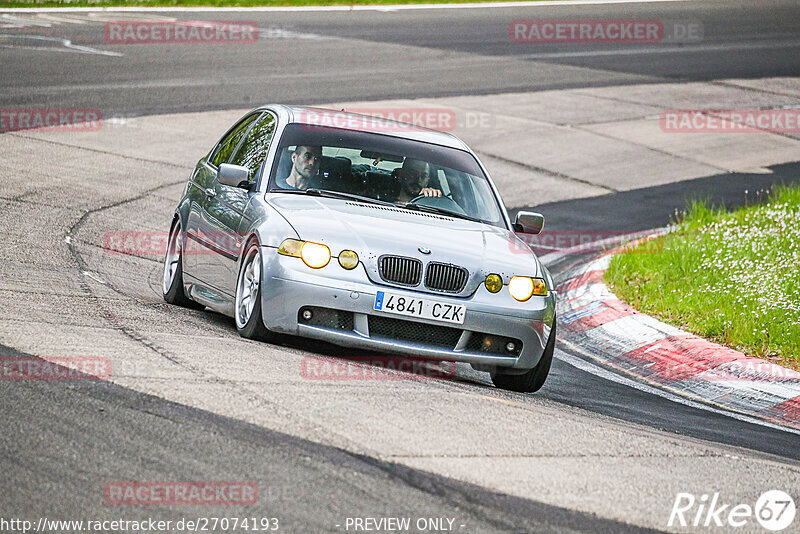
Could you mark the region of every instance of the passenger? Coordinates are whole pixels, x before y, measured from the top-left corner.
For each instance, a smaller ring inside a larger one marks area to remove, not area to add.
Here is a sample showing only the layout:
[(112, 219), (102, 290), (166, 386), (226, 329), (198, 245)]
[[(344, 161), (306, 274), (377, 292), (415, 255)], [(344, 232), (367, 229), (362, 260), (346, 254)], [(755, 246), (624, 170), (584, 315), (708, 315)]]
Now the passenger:
[(306, 146), (298, 145), (291, 155), (292, 167), (288, 176), (282, 180), (278, 179), (278, 186), (284, 188), (291, 188), (304, 190), (313, 187), (319, 168), (322, 155), (322, 148), (319, 146)]
[(397, 175), (400, 180), (401, 189), (395, 201), (405, 203), (419, 196), (434, 197), (439, 197), (443, 195), (439, 189), (428, 187), (430, 179), (430, 167), (427, 162), (406, 157), (402, 165), (397, 171)]

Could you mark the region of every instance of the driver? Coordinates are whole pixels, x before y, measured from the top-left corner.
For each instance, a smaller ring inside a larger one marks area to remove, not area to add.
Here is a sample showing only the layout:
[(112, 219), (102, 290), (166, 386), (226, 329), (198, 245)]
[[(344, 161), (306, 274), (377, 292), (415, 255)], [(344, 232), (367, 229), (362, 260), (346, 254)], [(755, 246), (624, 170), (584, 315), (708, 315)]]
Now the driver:
[(430, 180), (430, 167), (427, 162), (406, 157), (403, 162), (397, 173), (401, 186), (396, 202), (408, 202), (419, 196), (432, 197), (439, 197), (443, 195), (439, 189), (427, 187)]
[(292, 167), (288, 176), (282, 180), (278, 179), (278, 186), (284, 188), (292, 188), (304, 190), (312, 186), (318, 172), (322, 155), (322, 148), (319, 146), (306, 146), (298, 145), (291, 155)]

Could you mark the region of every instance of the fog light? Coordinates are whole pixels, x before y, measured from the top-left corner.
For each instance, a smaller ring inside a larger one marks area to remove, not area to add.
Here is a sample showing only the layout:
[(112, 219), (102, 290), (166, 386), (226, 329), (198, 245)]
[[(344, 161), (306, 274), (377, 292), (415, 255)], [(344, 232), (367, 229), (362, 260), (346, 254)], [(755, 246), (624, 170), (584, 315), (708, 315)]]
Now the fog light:
[(508, 342), (506, 346), (506, 350), (509, 352), (514, 352), (514, 351), (516, 348), (515, 343), (511, 342)]
[(312, 311), (308, 309), (306, 309), (302, 312), (302, 316), (305, 321), (308, 321), (312, 319), (313, 315)]
[(338, 255), (338, 260), (341, 266), (345, 269), (350, 270), (355, 268), (359, 264), (359, 259), (357, 253), (353, 251), (349, 250), (344, 250)]
[(497, 293), (502, 289), (503, 283), (502, 279), (499, 275), (495, 274), (491, 274), (486, 277), (485, 282), (485, 286), (487, 290), (493, 293)]

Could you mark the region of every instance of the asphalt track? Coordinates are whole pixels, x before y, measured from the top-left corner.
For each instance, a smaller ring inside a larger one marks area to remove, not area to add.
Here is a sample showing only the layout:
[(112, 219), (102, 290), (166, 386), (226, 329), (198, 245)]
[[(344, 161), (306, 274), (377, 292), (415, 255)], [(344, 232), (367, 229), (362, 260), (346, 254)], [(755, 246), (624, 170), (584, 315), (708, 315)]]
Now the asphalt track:
[[(4, 107), (99, 107), (108, 116), (254, 107), (265, 102), (312, 104), (329, 102), (492, 93), (644, 83), (798, 75), (797, 49), (800, 44), (800, 14), (791, 0), (757, 0), (742, 4), (719, 0), (701, 2), (425, 11), (292, 12), (168, 13), (147, 14), (178, 19), (253, 20), (262, 28), (262, 41), (253, 45), (232, 45), (159, 47), (105, 44), (102, 23), (79, 24), (33, 19), (39, 26), (30, 24), (17, 29), (0, 29), (0, 41), (19, 46), (58, 47), (54, 42), (34, 39), (40, 37), (69, 39), (75, 44), (123, 54), (120, 58), (88, 53), (38, 53), (14, 47), (3, 51), (0, 81)], [(511, 43), (507, 30), (512, 19), (568, 18), (649, 19), (701, 24), (704, 40), (694, 43), (560, 45)], [(27, 15), (17, 15), (23, 22), (32, 18)], [(106, 20), (120, 17), (105, 13)]]
[[(6, 417), (0, 444), (3, 454), (3, 517), (22, 513), (27, 517), (114, 519), (120, 517), (155, 517), (176, 522), (188, 514), (179, 508), (154, 513), (145, 506), (121, 511), (103, 504), (101, 490), (109, 480), (243, 480), (259, 482), (259, 499), (255, 506), (225, 507), (226, 517), (278, 517), (282, 532), (332, 532), (349, 517), (445, 517), (457, 519), (456, 529), (469, 532), (639, 532), (638, 528), (593, 516), (493, 492), (482, 488), (336, 448), (304, 440), (139, 393), (107, 383), (77, 382), (69, 388), (41, 381), (4, 384), (1, 408), (8, 414), (13, 409), (20, 417)], [(48, 455), (29, 453), (43, 450), (43, 443), (57, 444)], [(195, 457), (198, 450), (220, 450), (201, 459)], [(1, 346), (5, 356), (27, 356)], [(29, 407), (27, 414), (19, 413), (21, 407)]]
[[(241, 46), (186, 47), (165, 53), (149, 47), (115, 47), (104, 44), (97, 24), (63, 24), (5, 29), (0, 52), (2, 107), (100, 107), (106, 117), (246, 107), (268, 101), (313, 103), (399, 97), (493, 94), (511, 91), (773, 76), (797, 76), (800, 11), (794, 2), (685, 2), (612, 6), (338, 13), (247, 13), (272, 35), (243, 54)], [(624, 524), (631, 502), (598, 516), (571, 505), (554, 506), (545, 492), (524, 497), (457, 480), (419, 461), (416, 469), (399, 454), (375, 454), (326, 436), (309, 439), (189, 403), (178, 403), (110, 383), (2, 382), (0, 452), (3, 516), (91, 518), (116, 517), (120, 510), (103, 506), (100, 488), (110, 480), (257, 480), (261, 489), (258, 507), (225, 512), (278, 516), (288, 532), (338, 531), (343, 518), (373, 516), (454, 517), (464, 532), (622, 532), (648, 525), (664, 527), (671, 502), (662, 501), (661, 517)], [(599, 438), (629, 433), (649, 445), (661, 441), (706, 451), (709, 456), (750, 458), (745, 471), (764, 462), (788, 474), (784, 478), (764, 476), (762, 487), (748, 489), (755, 494), (797, 478), (800, 453), (797, 435), (675, 402), (571, 365), (569, 354), (559, 353), (546, 387), (535, 397), (497, 392), (477, 373), (464, 372), (450, 385), (415, 383), (413, 395), (393, 387), (385, 391), (396, 408), (410, 409), (410, 403), (444, 394), (473, 399), (491, 396), (501, 407), (490, 411), (497, 424), (512, 424), (520, 411), (537, 422), (544, 412), (555, 420), (575, 420), (575, 456), (599, 454), (596, 445), (580, 448), (594, 431)], [(753, 175), (715, 176), (600, 196), (537, 205), (554, 228), (609, 228), (622, 217), (631, 230), (662, 226), (688, 198), (704, 194), (728, 205), (741, 204)], [(513, 18), (568, 18), (655, 18), (702, 22), (707, 39), (696, 45), (662, 45), (639, 49), (617, 45), (542, 49), (507, 42), (507, 24)], [(130, 268), (142, 270), (129, 285), (113, 288), (123, 309), (113, 328), (133, 339), (148, 320), (176, 319), (189, 340), (165, 353), (191, 347), (191, 335), (213, 335), (233, 345), (239, 342), (230, 321), (209, 314), (162, 310), (151, 289), (157, 261), (107, 266), (107, 274)], [(5, 259), (18, 262), (4, 267), (3, 300), (29, 299), (26, 281), (17, 291), (9, 280), (31, 278), (20, 266), (39, 272), (24, 251), (25, 236), (45, 226), (64, 230), (67, 209), (33, 215), (23, 224), (16, 217), (36, 208), (36, 197), (13, 193), (20, 180), (41, 180), (47, 171), (33, 167), (30, 178), (3, 172), (4, 200), (18, 207), (3, 216)], [(162, 210), (176, 195), (89, 195), (87, 200), (69, 188), (57, 205), (91, 211), (65, 227), (76, 231), (93, 215), (113, 212), (113, 218), (143, 219), (138, 202), (144, 199), (148, 214)], [(98, 50), (119, 50), (124, 57), (19, 48), (22, 35), (59, 36)], [(50, 279), (45, 281), (32, 316), (36, 321), (52, 305), (71, 323), (82, 314)], [(296, 357), (312, 354), (350, 355), (333, 348), (291, 338), (279, 349)], [(79, 273), (92, 258), (92, 249), (76, 245), (56, 261)], [(707, 487), (735, 492), (737, 475), (714, 467)], [(175, 518), (187, 516), (186, 508), (126, 509), (123, 514)], [(641, 463), (657, 461), (668, 474), (675, 457), (656, 448), (641, 451)], [(774, 166), (767, 183), (798, 180), (798, 165)], [(382, 439), (413, 440), (405, 427), (389, 428), (394, 417), (378, 431)], [(358, 427), (375, 423), (358, 410), (348, 415), (354, 444)], [(437, 406), (442, 418), (468, 417), (457, 403)], [(552, 443), (546, 441), (526, 452), (547, 463)], [(1, 339), (3, 355), (17, 355), (14, 334)], [(379, 385), (356, 395), (382, 403)], [(223, 402), (214, 380), (209, 380), (209, 397)], [(568, 485), (581, 476), (567, 467), (562, 475)], [(270, 358), (278, 348), (246, 346)], [(242, 14), (213, 15), (213, 20), (242, 20)], [(50, 165), (66, 154), (53, 146)], [(187, 170), (169, 169), (175, 184)], [(106, 293), (91, 297), (107, 306)], [(466, 457), (474, 450), (463, 436)], [(570, 443), (570, 435), (560, 436), (556, 443)], [(568, 265), (553, 265), (556, 275)], [(175, 18), (198, 18), (181, 12)], [(472, 422), (464, 431), (481, 428)]]

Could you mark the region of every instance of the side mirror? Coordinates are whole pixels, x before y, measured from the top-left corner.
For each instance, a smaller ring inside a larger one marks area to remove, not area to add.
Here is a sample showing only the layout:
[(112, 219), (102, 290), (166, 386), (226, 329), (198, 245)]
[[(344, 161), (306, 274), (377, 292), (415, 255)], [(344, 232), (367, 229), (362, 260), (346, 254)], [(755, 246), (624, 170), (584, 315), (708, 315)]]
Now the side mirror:
[(217, 174), (217, 181), (221, 184), (233, 187), (237, 187), (250, 190), (251, 185), (249, 178), (250, 170), (246, 167), (242, 166), (227, 164), (220, 164)]
[(533, 212), (521, 211), (517, 213), (514, 225), (514, 230), (522, 233), (537, 234), (541, 232), (543, 228), (545, 220), (543, 215)]

